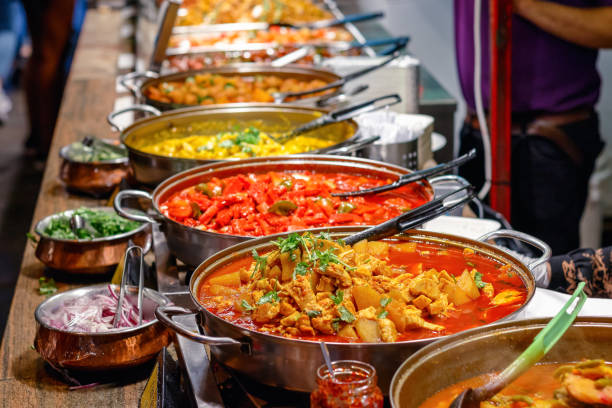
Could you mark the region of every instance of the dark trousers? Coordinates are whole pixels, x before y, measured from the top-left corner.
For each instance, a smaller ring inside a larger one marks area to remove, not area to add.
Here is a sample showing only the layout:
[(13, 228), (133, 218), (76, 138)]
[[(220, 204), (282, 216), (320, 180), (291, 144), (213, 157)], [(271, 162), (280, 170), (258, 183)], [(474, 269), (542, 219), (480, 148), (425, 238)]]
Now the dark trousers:
[[(536, 236), (549, 244), (555, 254), (563, 254), (579, 247), (579, 222), (584, 209), (588, 192), (588, 183), (594, 167), (595, 159), (604, 146), (600, 138), (598, 116), (594, 111), (589, 118), (557, 127), (573, 141), (582, 154), (582, 160), (577, 161), (569, 156), (566, 152), (550, 139), (536, 135), (528, 134), (524, 131), (512, 135), (511, 208), (511, 223), (514, 229)], [(460, 153), (463, 154), (476, 147), (478, 154), (477, 159), (461, 167), (458, 173), (480, 188), (484, 182), (484, 165), (481, 132), (466, 122), (461, 130), (460, 139)]]

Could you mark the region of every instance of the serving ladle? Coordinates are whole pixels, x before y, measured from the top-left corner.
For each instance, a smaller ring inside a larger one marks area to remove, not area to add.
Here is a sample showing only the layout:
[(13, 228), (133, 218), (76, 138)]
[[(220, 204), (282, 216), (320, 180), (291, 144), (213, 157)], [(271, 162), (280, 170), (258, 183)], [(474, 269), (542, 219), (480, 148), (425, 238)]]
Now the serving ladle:
[(292, 130), (278, 136), (274, 136), (270, 135), (269, 137), (278, 143), (283, 144), (296, 137), (302, 134), (318, 128), (350, 119), (365, 113), (373, 112), (396, 104), (401, 102), (401, 97), (397, 94), (391, 94), (379, 97), (345, 108), (333, 111), (297, 127)]
[(397, 180), (389, 184), (373, 188), (340, 193), (332, 193), (332, 196), (337, 197), (351, 197), (379, 193), (395, 189), (407, 184), (424, 179), (431, 176), (445, 172), (453, 168), (458, 167), (475, 158), (477, 150), (473, 149), (468, 153), (446, 163), (435, 166), (428, 169), (416, 171), (411, 173), (400, 176)]
[[(448, 408), (480, 408), (480, 403), (492, 397), (508, 385), (544, 357), (572, 324), (579, 312), (582, 308), (587, 298), (583, 291), (585, 283), (581, 282), (577, 287), (574, 293), (558, 313), (534, 339), (529, 347), (515, 360), (505, 369), (488, 383), (482, 386), (475, 388), (469, 388), (465, 390), (454, 399)], [(567, 311), (574, 303), (577, 297), (580, 298), (571, 312)]]

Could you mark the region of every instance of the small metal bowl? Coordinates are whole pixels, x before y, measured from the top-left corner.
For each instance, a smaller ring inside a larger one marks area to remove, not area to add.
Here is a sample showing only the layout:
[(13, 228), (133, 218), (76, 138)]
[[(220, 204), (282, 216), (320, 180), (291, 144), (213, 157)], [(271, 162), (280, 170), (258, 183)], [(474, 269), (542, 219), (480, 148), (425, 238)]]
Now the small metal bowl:
[[(133, 367), (144, 363), (155, 357), (159, 351), (170, 343), (172, 334), (155, 318), (154, 311), (157, 305), (167, 305), (171, 303), (168, 298), (156, 291), (144, 288), (143, 314), (145, 318), (154, 320), (137, 327), (114, 329), (104, 332), (74, 332), (55, 328), (48, 324), (46, 314), (56, 309), (70, 299), (108, 290), (108, 284), (100, 284), (71, 290), (57, 294), (42, 302), (36, 309), (34, 315), (37, 324), (34, 346), (43, 359), (55, 367), (79, 371), (106, 371)], [(127, 287), (129, 293), (134, 296), (137, 292), (137, 287)], [(118, 285), (111, 286), (118, 291)]]
[[(85, 193), (97, 197), (103, 196), (111, 193), (118, 184), (128, 175), (129, 167), (129, 162), (126, 149), (126, 157), (109, 160), (92, 162), (76, 161), (69, 156), (70, 144), (62, 147), (59, 154), (62, 160), (59, 177), (65, 185), (68, 190)], [(107, 139), (103, 140), (109, 143), (117, 143), (117, 141)]]
[[(120, 261), (127, 248), (130, 239), (137, 245), (144, 249), (145, 254), (151, 248), (151, 228), (149, 224), (145, 223), (133, 230), (122, 234), (88, 240), (72, 240), (52, 238), (44, 234), (44, 230), (52, 219), (61, 216), (71, 216), (74, 210), (69, 210), (45, 217), (36, 224), (35, 231), (40, 236), (35, 253), (36, 257), (49, 268), (71, 274), (105, 274), (112, 271)], [(110, 207), (92, 207), (92, 209), (115, 213), (114, 209)]]

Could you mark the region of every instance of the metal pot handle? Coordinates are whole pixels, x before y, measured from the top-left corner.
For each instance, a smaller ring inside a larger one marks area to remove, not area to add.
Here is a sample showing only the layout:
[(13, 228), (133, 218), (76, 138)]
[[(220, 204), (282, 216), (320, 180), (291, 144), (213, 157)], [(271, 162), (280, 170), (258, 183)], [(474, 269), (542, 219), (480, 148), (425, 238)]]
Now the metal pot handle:
[(152, 196), (148, 192), (139, 190), (131, 190), (129, 189), (118, 192), (113, 201), (113, 206), (116, 212), (123, 217), (135, 221), (149, 223), (154, 223), (157, 221), (153, 218), (145, 214), (137, 214), (130, 212), (123, 208), (122, 202), (126, 198), (131, 197), (144, 198), (150, 200), (152, 203)]
[(159, 116), (162, 114), (161, 111), (150, 105), (137, 104), (128, 107), (111, 112), (107, 117), (107, 121), (112, 128), (119, 131), (124, 130), (113, 120), (118, 116), (124, 113), (132, 111), (140, 111), (149, 113), (155, 116)]
[(131, 72), (124, 75), (119, 76), (118, 79), (119, 83), (131, 92), (136, 98), (140, 98), (140, 88), (136, 84), (137, 80), (143, 78), (155, 79), (159, 78), (159, 74), (155, 72), (151, 71), (147, 71), (141, 72), (135, 71), (137, 72)]
[(360, 140), (355, 141), (355, 142), (348, 145), (339, 147), (329, 151), (324, 154), (339, 155), (343, 155), (350, 154), (357, 151), (366, 146), (371, 144), (380, 139), (380, 136), (374, 136)]
[(532, 271), (541, 264), (547, 261), (551, 256), (552, 252), (550, 246), (543, 241), (537, 238), (522, 232), (511, 230), (502, 229), (502, 230), (493, 231), (478, 238), (478, 241), (484, 242), (491, 239), (498, 238), (513, 238), (531, 245), (541, 250), (542, 254), (539, 258), (527, 265), (528, 269)]
[(165, 326), (179, 334), (193, 341), (204, 344), (217, 346), (228, 345), (242, 345), (243, 343), (237, 340), (227, 337), (216, 337), (206, 336), (192, 331), (171, 319), (171, 316), (176, 315), (181, 315), (196, 314), (192, 311), (178, 306), (158, 306), (155, 311), (155, 314), (158, 320)]

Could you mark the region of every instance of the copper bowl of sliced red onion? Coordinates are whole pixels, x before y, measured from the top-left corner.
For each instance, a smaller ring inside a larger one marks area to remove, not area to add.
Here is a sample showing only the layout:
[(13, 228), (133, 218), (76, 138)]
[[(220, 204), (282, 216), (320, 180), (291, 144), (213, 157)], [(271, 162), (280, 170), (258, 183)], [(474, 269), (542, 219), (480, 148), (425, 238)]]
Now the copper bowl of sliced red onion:
[(43, 301), (37, 308), (35, 312), (37, 328), (34, 346), (44, 360), (55, 368), (83, 371), (99, 371), (120, 369), (139, 365), (152, 359), (171, 340), (170, 333), (156, 320), (154, 312), (157, 306), (171, 304), (170, 300), (158, 292), (148, 288), (143, 288), (142, 323), (138, 325), (139, 313), (137, 305), (137, 287), (128, 286), (122, 306), (117, 327), (113, 327), (119, 294), (119, 285), (100, 284), (71, 290), (57, 294)]

